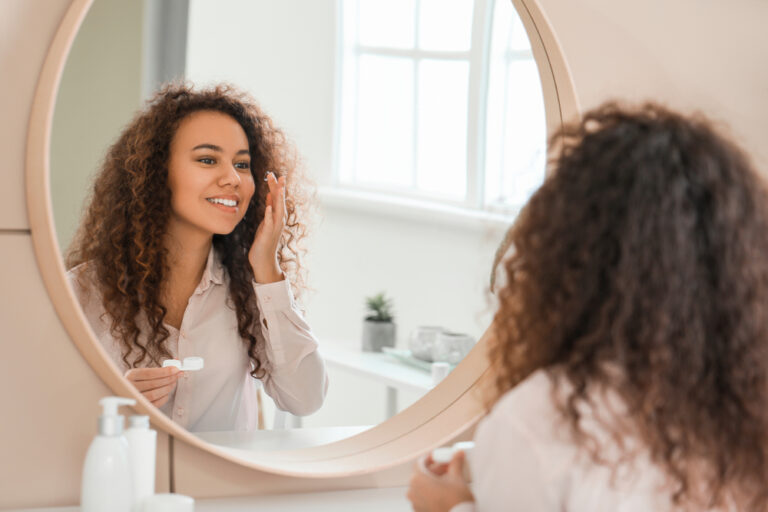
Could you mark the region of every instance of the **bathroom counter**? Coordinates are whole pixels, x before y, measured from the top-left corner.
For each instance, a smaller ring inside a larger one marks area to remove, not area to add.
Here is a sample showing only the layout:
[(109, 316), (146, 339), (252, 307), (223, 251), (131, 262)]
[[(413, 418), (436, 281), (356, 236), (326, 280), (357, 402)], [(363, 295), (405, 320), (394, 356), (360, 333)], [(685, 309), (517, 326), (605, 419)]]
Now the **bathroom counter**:
[[(298, 512), (310, 510), (314, 512), (358, 512), (362, 510), (369, 512), (410, 512), (412, 509), (406, 497), (407, 488), (403, 487), (364, 489), (356, 490), (289, 494), (261, 496), (195, 500), (195, 512), (251, 512), (255, 510), (262, 512)], [(18, 509), (15, 512), (79, 512), (79, 507), (54, 507), (56, 508)]]
[(257, 452), (263, 451), (292, 450), (327, 444), (351, 437), (371, 428), (371, 425), (359, 426), (311, 427), (275, 430), (202, 432), (196, 432), (195, 435), (204, 441), (224, 447)]

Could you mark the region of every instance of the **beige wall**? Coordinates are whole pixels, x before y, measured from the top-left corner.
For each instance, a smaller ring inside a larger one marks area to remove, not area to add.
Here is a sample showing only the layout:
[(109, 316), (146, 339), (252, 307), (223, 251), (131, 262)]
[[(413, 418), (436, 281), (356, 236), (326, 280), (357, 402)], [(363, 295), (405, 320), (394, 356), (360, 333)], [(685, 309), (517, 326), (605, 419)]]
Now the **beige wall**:
[(758, 161), (763, 173), (768, 173), (768, 146), (764, 143), (768, 132), (768, 37), (764, 26), (768, 18), (768, 2), (761, 0), (734, 0), (727, 2), (716, 0), (649, 0), (641, 2), (602, 0), (542, 0), (541, 4), (549, 17), (569, 63), (582, 108), (588, 109), (608, 98), (657, 99), (679, 109), (699, 109), (730, 126), (736, 139), (748, 149)]
[[(80, 358), (57, 319), (35, 267), (24, 200), (24, 161), (25, 133), (35, 85), (47, 47), (68, 2), (64, 0), (6, 0), (0, 4), (0, 67), (4, 78), (0, 106), (4, 121), (0, 125), (0, 249), (4, 264), (0, 273), (0, 320), (4, 353), (0, 363), (0, 402), (5, 408), (0, 426), (0, 507), (62, 505), (78, 502), (80, 469), (89, 438), (94, 433), (95, 399), (108, 392)], [(675, 106), (701, 108), (730, 124), (735, 134), (766, 168), (768, 150), (760, 144), (768, 131), (768, 66), (768, 34), (761, 26), (768, 17), (768, 4), (762, 0), (692, 0), (629, 2), (610, 0), (540, 0), (564, 48), (582, 106), (590, 107), (609, 97), (656, 98)], [(329, 480), (325, 488), (406, 483), (408, 476), (407, 466), (399, 470), (362, 478)], [(199, 462), (192, 478), (204, 481), (232, 465), (183, 445), (177, 449)], [(253, 481), (261, 481), (260, 492), (275, 490), (318, 488), (318, 483), (254, 473)], [(181, 489), (189, 489), (188, 483), (180, 482)]]

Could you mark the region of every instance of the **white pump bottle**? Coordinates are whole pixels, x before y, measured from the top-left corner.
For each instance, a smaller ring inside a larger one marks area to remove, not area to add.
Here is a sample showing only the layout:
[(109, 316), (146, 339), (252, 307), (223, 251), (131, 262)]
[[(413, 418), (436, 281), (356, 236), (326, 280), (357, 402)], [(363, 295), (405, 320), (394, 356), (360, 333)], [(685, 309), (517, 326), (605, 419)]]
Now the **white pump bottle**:
[(123, 405), (135, 405), (135, 400), (118, 397), (105, 397), (98, 402), (104, 410), (98, 420), (99, 433), (92, 442), (87, 453), (83, 470), (81, 493), (81, 512), (130, 512), (133, 501), (132, 477), (128, 443), (123, 433), (124, 417), (118, 414), (118, 406)]

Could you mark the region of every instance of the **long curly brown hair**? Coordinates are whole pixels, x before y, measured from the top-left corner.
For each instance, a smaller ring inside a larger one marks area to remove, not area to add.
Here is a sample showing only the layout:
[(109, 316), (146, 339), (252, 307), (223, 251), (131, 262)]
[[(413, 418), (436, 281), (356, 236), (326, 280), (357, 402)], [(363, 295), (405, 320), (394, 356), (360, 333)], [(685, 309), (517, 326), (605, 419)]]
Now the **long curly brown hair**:
[(580, 123), (566, 127), (553, 137), (553, 173), (533, 196), (507, 234), (511, 247), (503, 264), (506, 279), (495, 316), (490, 354), (496, 377), (492, 401), (537, 369), (545, 369), (554, 383), (553, 398), (580, 446), (601, 463), (600, 455), (580, 422), (594, 389), (615, 391), (627, 406), (626, 416), (608, 426), (615, 440), (631, 436), (640, 441), (671, 481), (675, 507), (699, 509), (737, 503), (740, 511), (768, 509), (768, 193), (744, 153), (716, 131), (702, 115), (683, 116), (656, 105), (628, 107), (610, 103), (586, 114)]
[[(299, 243), (306, 234), (306, 227), (300, 220), (300, 214), (308, 204), (304, 179), (299, 179), (296, 154), (284, 135), (247, 94), (229, 85), (219, 85), (210, 89), (196, 90), (189, 84), (175, 83), (164, 86), (134, 118), (109, 149), (93, 185), (88, 205), (78, 231), (68, 251), (67, 269), (86, 263), (91, 281), (95, 284), (111, 323), (111, 332), (123, 346), (123, 362), (130, 367), (158, 364), (161, 359), (171, 356), (165, 344), (170, 333), (163, 323), (167, 311), (161, 300), (164, 284), (169, 271), (165, 237), (171, 212), (171, 192), (168, 186), (168, 168), (171, 141), (181, 121), (192, 113), (205, 110), (222, 112), (236, 120), (247, 135), (251, 160), (251, 170), (257, 189), (242, 220), (230, 234), (213, 236), (213, 245), (229, 277), (229, 291), (237, 317), (238, 329), (253, 365), (252, 376), (261, 377), (264, 372), (258, 353), (263, 353), (263, 337), (255, 326), (258, 322), (258, 307), (252, 285), (253, 273), (247, 257), (258, 225), (264, 215), (267, 189), (264, 178), (268, 171), (278, 176), (287, 176), (286, 225), (278, 251), (279, 263), (296, 285), (302, 285)], [(149, 332), (141, 333), (144, 321)]]

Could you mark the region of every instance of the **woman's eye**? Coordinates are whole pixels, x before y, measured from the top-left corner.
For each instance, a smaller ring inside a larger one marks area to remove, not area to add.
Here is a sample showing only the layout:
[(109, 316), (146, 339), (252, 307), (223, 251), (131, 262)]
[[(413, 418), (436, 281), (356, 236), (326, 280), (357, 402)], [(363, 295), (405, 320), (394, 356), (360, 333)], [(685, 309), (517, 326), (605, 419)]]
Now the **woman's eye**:
[(246, 170), (250, 169), (250, 163), (248, 162), (239, 162), (235, 164), (235, 167), (239, 169)]
[(215, 163), (215, 159), (205, 157), (203, 158), (198, 159), (199, 162), (206, 165), (212, 165)]

